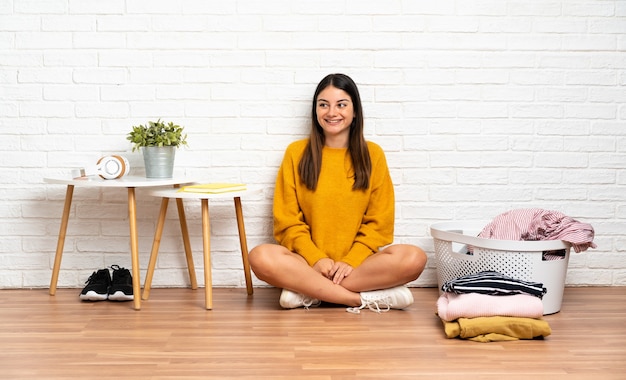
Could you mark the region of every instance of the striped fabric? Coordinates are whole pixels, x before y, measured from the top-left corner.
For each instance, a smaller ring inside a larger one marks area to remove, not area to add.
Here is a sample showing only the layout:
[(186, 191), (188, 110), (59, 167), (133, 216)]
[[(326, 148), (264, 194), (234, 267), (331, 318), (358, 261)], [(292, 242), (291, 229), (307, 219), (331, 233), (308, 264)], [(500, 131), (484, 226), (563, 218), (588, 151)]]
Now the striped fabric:
[(445, 292), (449, 292), (458, 294), (473, 293), (492, 295), (500, 295), (527, 294), (541, 298), (547, 291), (543, 284), (515, 279), (495, 271), (485, 271), (474, 274), (461, 277), (448, 281), (443, 284), (441, 289)]
[(557, 211), (534, 208), (530, 209), (515, 209), (496, 216), (481, 232), (478, 236), (484, 238), (506, 240), (526, 240), (530, 241), (543, 240), (562, 240), (571, 243), (575, 252), (581, 252), (597, 246), (593, 243), (594, 235), (594, 228), (589, 224), (580, 222)]

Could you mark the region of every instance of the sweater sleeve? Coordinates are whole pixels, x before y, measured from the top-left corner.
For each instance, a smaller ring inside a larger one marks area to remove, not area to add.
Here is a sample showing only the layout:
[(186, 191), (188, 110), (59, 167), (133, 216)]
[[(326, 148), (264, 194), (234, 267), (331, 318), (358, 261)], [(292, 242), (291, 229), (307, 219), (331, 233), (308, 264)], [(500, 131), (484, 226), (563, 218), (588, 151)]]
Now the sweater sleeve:
[(394, 225), (395, 217), (395, 203), (393, 183), (390, 175), (384, 153), (381, 148), (377, 145), (370, 143), (370, 155), (372, 158), (372, 174), (370, 180), (371, 193), (367, 209), (362, 219), (362, 222), (353, 244), (350, 250), (342, 260), (354, 267), (360, 265), (367, 257), (376, 252), (382, 247), (393, 242)]
[(309, 225), (305, 222), (303, 213), (298, 203), (297, 188), (298, 178), (297, 169), (300, 156), (296, 154), (296, 149), (292, 146), (287, 149), (277, 176), (275, 189), (273, 206), (274, 226), (273, 228), (274, 236), (278, 243), (282, 245), (291, 251), (301, 255), (311, 267), (319, 260), (328, 256), (316, 246), (312, 239)]

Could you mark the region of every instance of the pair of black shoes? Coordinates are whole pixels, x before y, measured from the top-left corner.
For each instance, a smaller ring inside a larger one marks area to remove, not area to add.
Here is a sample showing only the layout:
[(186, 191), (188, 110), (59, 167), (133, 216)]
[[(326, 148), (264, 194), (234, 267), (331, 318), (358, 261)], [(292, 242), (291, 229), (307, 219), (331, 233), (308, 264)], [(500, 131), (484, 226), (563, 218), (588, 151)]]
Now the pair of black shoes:
[(113, 270), (112, 277), (108, 268), (102, 269), (92, 273), (86, 283), (87, 284), (80, 294), (80, 299), (84, 301), (102, 301), (106, 300), (117, 301), (129, 301), (134, 299), (133, 294), (132, 277), (130, 271), (117, 265), (113, 265), (109, 268)]

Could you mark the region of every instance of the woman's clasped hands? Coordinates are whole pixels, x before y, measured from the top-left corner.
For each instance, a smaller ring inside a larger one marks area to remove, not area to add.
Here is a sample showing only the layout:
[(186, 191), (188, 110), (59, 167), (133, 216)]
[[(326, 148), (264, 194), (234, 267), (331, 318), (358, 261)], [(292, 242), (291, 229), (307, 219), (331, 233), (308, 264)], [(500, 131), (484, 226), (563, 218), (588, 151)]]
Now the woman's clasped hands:
[(343, 279), (351, 274), (353, 267), (348, 264), (344, 262), (339, 261), (335, 261), (329, 258), (323, 258), (318, 261), (313, 267), (314, 269), (325, 277), (333, 281), (334, 283), (339, 285), (343, 280)]

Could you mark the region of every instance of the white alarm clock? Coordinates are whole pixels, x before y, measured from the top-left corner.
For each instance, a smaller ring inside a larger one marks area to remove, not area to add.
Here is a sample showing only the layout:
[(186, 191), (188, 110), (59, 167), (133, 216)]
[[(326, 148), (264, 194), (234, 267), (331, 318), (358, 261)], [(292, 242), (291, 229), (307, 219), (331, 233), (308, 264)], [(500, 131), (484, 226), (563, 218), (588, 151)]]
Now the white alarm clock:
[(125, 157), (118, 155), (110, 155), (102, 157), (97, 161), (96, 168), (97, 173), (101, 178), (106, 179), (118, 179), (128, 174), (130, 170), (130, 166), (128, 161)]

